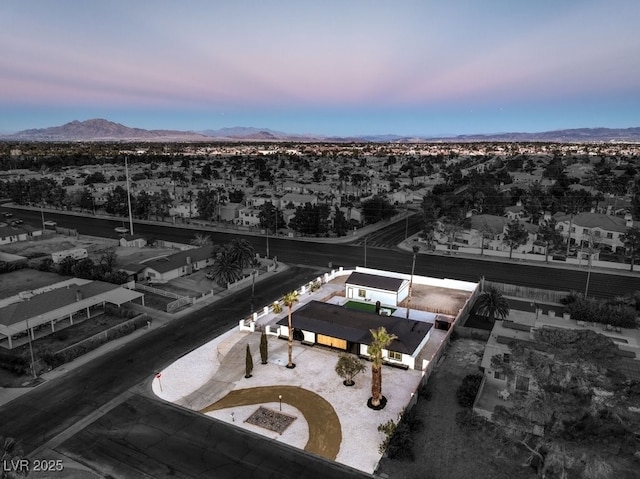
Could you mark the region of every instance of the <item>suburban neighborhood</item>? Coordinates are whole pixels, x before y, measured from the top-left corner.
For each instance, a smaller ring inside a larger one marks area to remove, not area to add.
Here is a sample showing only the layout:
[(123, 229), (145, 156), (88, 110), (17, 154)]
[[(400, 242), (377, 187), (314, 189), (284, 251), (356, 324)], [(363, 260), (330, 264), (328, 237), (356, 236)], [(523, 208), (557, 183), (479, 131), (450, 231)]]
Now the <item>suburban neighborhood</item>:
[[(68, 370), (189, 319), (228, 325), (147, 372), (142, 397), (166, 407), (176, 407), (261, 438), (281, 443), (361, 473), (383, 477), (411, 477), (411, 466), (428, 459), (439, 472), (451, 465), (424, 453), (439, 440), (420, 431), (445, 428), (458, 449), (477, 456), (509, 440), (514, 459), (497, 461), (513, 477), (532, 477), (564, 463), (562, 470), (610, 469), (632, 478), (639, 456), (637, 441), (640, 434), (640, 344), (635, 264), (640, 251), (640, 180), (636, 145), (502, 144), (241, 144), (91, 145), (82, 143), (57, 145), (2, 144), (0, 251), (0, 399), (7, 407), (64, 377)], [(53, 459), (62, 451), (73, 468), (105, 478), (97, 442), (79, 452), (74, 445), (102, 423), (100, 418), (66, 442), (54, 441), (45, 449)], [(587, 280), (578, 291), (522, 276), (513, 284), (497, 280), (489, 265), (540, 267), (551, 276), (575, 270)], [(435, 262), (462, 261), (478, 269), (473, 280), (419, 273)], [(598, 278), (620, 277), (627, 290), (609, 291)], [(296, 284), (293, 276), (279, 289), (280, 279), (299, 270), (309, 279)], [(595, 454), (593, 439), (608, 441), (606, 452)], [(385, 268), (368, 266), (387, 254), (393, 255)], [(393, 240), (380, 239), (386, 230)]]

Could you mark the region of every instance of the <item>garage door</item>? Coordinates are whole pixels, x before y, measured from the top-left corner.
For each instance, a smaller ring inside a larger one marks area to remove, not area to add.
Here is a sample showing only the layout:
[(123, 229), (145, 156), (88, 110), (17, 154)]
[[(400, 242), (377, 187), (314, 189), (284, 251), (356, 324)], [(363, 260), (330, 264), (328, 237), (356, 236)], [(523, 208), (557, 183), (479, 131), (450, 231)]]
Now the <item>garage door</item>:
[(345, 340), (333, 337), (317, 334), (317, 343), (339, 349), (346, 350), (347, 348), (347, 341)]

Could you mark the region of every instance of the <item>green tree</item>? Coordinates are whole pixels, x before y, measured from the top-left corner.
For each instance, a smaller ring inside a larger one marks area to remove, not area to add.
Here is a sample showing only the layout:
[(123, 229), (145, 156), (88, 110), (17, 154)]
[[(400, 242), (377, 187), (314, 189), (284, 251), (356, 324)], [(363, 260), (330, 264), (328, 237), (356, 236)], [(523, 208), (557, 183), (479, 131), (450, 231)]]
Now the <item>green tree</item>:
[(245, 378), (249, 378), (252, 376), (253, 366), (253, 360), (249, 344), (247, 344), (246, 347), (245, 369)]
[(271, 202), (267, 202), (260, 206), (259, 218), (261, 227), (273, 232), (274, 232), (279, 228), (285, 226), (284, 218), (281, 210), (275, 206)]
[(382, 354), (384, 349), (388, 347), (398, 336), (387, 332), (383, 326), (375, 330), (370, 330), (373, 339), (368, 347), (368, 353), (372, 361), (372, 380), (371, 391), (372, 395), (370, 401), (371, 407), (375, 409), (383, 408), (385, 404), (381, 404), (382, 397), (382, 374), (383, 358)]
[(242, 269), (234, 258), (230, 247), (223, 247), (216, 255), (215, 260), (211, 268), (211, 274), (218, 285), (225, 287), (230, 283), (232, 283), (240, 279), (242, 274)]
[(231, 241), (230, 246), (231, 254), (233, 259), (239, 266), (241, 268), (249, 267), (256, 261), (255, 254), (255, 249), (251, 243), (244, 239), (236, 238)]
[(190, 242), (190, 244), (194, 245), (199, 247), (211, 244), (211, 236), (203, 233), (196, 233), (194, 237)]
[(488, 286), (478, 297), (474, 305), (475, 313), (486, 318), (490, 323), (494, 323), (496, 318), (504, 319), (508, 316), (510, 309), (509, 303), (499, 290), (492, 286)]
[(634, 268), (635, 261), (640, 255), (640, 228), (636, 227), (632, 227), (627, 229), (624, 238), (624, 244), (626, 249), (626, 253), (630, 260), (631, 265), (629, 270), (633, 272)]
[(299, 293), (295, 290), (286, 294), (283, 298), (282, 302), (288, 309), (288, 361), (287, 368), (291, 369), (295, 367), (292, 357), (293, 351), (293, 335), (292, 314), (292, 310), (293, 306), (298, 300)]
[(260, 346), (261, 364), (267, 364), (268, 362), (268, 340), (267, 335), (264, 329), (263, 329), (261, 333)]
[(358, 357), (354, 355), (345, 353), (339, 354), (337, 363), (335, 367), (335, 371), (340, 377), (344, 379), (344, 384), (347, 386), (351, 386), (355, 384), (353, 378), (358, 374), (362, 372), (366, 369), (364, 362)]
[(504, 236), (504, 242), (508, 245), (510, 249), (510, 253), (509, 257), (511, 260), (512, 256), (513, 249), (525, 244), (528, 238), (528, 233), (523, 224), (516, 220), (514, 220), (507, 225), (507, 231)]
[(541, 224), (537, 234), (538, 238), (545, 243), (545, 261), (548, 262), (549, 251), (550, 247), (555, 248), (560, 244), (561, 238), (556, 228), (557, 223), (555, 219), (551, 218)]
[(387, 199), (380, 196), (375, 196), (362, 202), (362, 209), (366, 225), (367, 224), (372, 224), (390, 218), (396, 214), (396, 209)]
[(333, 228), (333, 232), (338, 236), (343, 236), (347, 233), (349, 228), (349, 224), (344, 214), (336, 204), (334, 208)]

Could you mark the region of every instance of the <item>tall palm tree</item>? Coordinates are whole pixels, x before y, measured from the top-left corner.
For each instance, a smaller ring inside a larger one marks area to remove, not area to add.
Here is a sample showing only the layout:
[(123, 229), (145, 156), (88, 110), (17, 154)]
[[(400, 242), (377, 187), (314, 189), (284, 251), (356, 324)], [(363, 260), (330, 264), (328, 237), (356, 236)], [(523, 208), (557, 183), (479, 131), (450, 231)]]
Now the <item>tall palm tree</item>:
[(288, 307), (288, 363), (286, 367), (290, 369), (296, 367), (292, 360), (293, 344), (293, 337), (292, 314), (292, 308), (295, 303), (298, 302), (298, 291), (292, 291), (283, 297), (282, 303)]
[(242, 269), (235, 260), (232, 254), (231, 248), (223, 248), (217, 255), (214, 263), (211, 268), (211, 274), (218, 285), (226, 287), (228, 283), (234, 282), (241, 278), (242, 273)]
[(499, 290), (492, 286), (490, 286), (479, 295), (475, 303), (475, 312), (480, 315), (486, 317), (489, 322), (493, 323), (496, 318), (504, 319), (508, 316), (510, 309), (508, 302)]
[(230, 242), (231, 250), (231, 254), (234, 260), (238, 263), (241, 268), (247, 267), (251, 265), (255, 259), (255, 248), (247, 240), (243, 239), (236, 238)]
[(381, 403), (382, 393), (382, 369), (383, 361), (382, 352), (393, 340), (398, 339), (396, 335), (388, 333), (385, 327), (381, 327), (376, 330), (370, 330), (372, 337), (372, 341), (368, 348), (368, 353), (372, 360), (372, 389), (371, 387), (372, 396), (369, 402), (373, 408), (379, 408)]

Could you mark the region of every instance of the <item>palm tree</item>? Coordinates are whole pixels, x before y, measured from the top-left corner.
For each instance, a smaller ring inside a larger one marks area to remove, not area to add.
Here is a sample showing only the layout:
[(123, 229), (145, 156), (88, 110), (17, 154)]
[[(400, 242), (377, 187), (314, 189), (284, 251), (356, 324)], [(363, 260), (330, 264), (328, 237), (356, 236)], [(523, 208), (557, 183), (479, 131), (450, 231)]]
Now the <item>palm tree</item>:
[(237, 239), (232, 240), (230, 244), (231, 250), (231, 254), (233, 258), (238, 264), (242, 268), (247, 267), (251, 265), (255, 259), (255, 248), (248, 241), (244, 239)]
[(368, 348), (368, 353), (372, 360), (372, 396), (370, 400), (370, 407), (377, 409), (382, 409), (381, 405), (382, 393), (382, 369), (383, 361), (382, 352), (393, 340), (398, 339), (396, 335), (388, 333), (384, 327), (381, 327), (376, 330), (370, 330), (372, 337), (372, 341)]
[(24, 459), (24, 453), (19, 442), (12, 438), (0, 436), (0, 458), (3, 464), (2, 471), (0, 471), (0, 478), (4, 479), (5, 478), (26, 477), (28, 472), (29, 471), (25, 468), (16, 467), (11, 469), (11, 462), (17, 463), (17, 461)]
[(211, 268), (211, 274), (218, 285), (226, 287), (228, 283), (234, 282), (241, 278), (242, 273), (242, 269), (234, 259), (232, 253), (231, 248), (223, 248), (217, 255), (214, 263)]
[(510, 309), (508, 302), (499, 290), (492, 286), (490, 286), (479, 295), (475, 303), (475, 312), (481, 316), (486, 317), (489, 322), (493, 323), (496, 318), (504, 319), (508, 316)]
[(292, 360), (293, 342), (292, 312), (292, 308), (294, 303), (298, 302), (298, 291), (292, 291), (283, 297), (282, 303), (288, 307), (288, 363), (286, 367), (290, 369), (296, 367)]
[(199, 247), (211, 244), (211, 239), (210, 235), (208, 235), (201, 233), (196, 233), (194, 238), (190, 241), (191, 244)]

